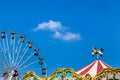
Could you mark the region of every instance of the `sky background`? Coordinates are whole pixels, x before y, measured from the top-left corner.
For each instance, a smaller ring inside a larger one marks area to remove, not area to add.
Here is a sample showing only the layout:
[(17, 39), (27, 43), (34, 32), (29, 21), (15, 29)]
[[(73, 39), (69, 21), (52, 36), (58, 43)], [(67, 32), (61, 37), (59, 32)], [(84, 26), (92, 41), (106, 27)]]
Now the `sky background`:
[(114, 67), (119, 67), (120, 69), (120, 58), (119, 60), (120, 54), (120, 1), (118, 0), (1, 0), (0, 3), (0, 30), (10, 30), (22, 33), (34, 41), (40, 48), (44, 56), (47, 67), (48, 73), (48, 75), (51, 75), (57, 68), (61, 68), (65, 67), (68, 68), (72, 68), (75, 70), (77, 70), (89, 64), (95, 60), (97, 58), (91, 55), (93, 46), (97, 48), (97, 49), (102, 48), (104, 48), (104, 53), (102, 58), (101, 59), (106, 63)]

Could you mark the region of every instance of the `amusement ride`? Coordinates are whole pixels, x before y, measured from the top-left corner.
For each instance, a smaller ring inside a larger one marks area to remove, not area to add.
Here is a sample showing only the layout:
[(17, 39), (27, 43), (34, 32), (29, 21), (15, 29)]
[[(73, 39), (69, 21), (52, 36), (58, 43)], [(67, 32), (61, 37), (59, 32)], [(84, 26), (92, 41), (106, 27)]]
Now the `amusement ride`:
[(71, 68), (60, 68), (56, 70), (53, 74), (48, 77), (47, 78), (46, 66), (45, 61), (43, 55), (40, 50), (39, 47), (37, 47), (33, 41), (24, 35), (20, 33), (18, 33), (14, 31), (0, 31), (0, 68), (0, 80), (120, 80), (120, 68), (115, 68), (105, 63), (101, 60), (100, 61), (100, 57), (102, 57), (103, 53), (103, 48), (97, 49), (94, 46), (92, 49), (92, 56), (96, 56), (97, 57), (95, 61), (94, 61), (90, 64), (76, 71), (75, 71)]
[(43, 55), (40, 50), (39, 47), (37, 47), (33, 41), (24, 35), (20, 33), (18, 33), (14, 31), (0, 31), (0, 60), (0, 80), (22, 80), (23, 76), (26, 72), (31, 71), (35, 72), (37, 75), (42, 76), (46, 76), (46, 67)]

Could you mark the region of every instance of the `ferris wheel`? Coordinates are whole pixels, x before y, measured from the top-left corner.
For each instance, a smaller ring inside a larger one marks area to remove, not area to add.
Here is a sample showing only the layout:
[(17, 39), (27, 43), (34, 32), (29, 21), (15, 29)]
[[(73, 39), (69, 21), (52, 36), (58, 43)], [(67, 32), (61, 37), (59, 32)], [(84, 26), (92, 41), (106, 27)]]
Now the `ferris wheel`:
[(40, 50), (31, 39), (27, 38), (25, 35), (18, 33), (14, 31), (0, 31), (0, 37), (1, 35), (0, 40), (0, 78), (3, 78), (3, 80), (12, 80), (16, 77), (18, 77), (19, 80), (21, 80), (24, 74), (28, 71), (32, 71), (34, 72), (41, 77), (44, 76), (46, 76), (46, 66), (44, 60), (43, 55)]

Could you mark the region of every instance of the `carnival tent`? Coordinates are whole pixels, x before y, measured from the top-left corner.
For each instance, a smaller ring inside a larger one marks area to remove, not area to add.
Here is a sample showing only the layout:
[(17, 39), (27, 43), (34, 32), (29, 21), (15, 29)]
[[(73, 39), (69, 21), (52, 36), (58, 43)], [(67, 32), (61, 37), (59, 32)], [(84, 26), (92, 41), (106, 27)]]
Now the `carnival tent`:
[(105, 63), (100, 60), (101, 59), (96, 59), (96, 60), (87, 66), (75, 72), (78, 74), (84, 76), (87, 74), (90, 74), (92, 77), (102, 72), (104, 70), (102, 69), (108, 68), (112, 68), (112, 67)]

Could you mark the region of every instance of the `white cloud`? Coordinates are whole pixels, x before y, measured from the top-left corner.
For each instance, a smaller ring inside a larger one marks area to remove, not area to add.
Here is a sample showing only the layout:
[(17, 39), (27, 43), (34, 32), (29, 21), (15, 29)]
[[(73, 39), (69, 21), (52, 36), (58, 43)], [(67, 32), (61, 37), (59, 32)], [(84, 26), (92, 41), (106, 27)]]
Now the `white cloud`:
[(55, 32), (53, 31), (57, 31), (61, 29), (62, 29), (62, 24), (60, 22), (56, 22), (51, 20), (48, 22), (44, 22), (40, 24), (39, 24), (37, 28), (33, 29), (33, 31), (44, 30), (49, 30)]
[(56, 39), (60, 39), (65, 41), (78, 40), (81, 38), (80, 34), (78, 33), (66, 32), (66, 33), (54, 32), (56, 33), (52, 36)]
[(47, 22), (43, 22), (40, 24), (34, 29), (33, 30), (33, 31), (46, 30), (47, 30), (53, 33), (54, 34), (52, 34), (54, 39), (60, 39), (58, 40), (68, 41), (77, 40), (81, 39), (81, 37), (79, 33), (70, 32), (68, 27), (66, 27), (62, 26), (61, 22), (57, 21), (55, 21), (51, 20)]

